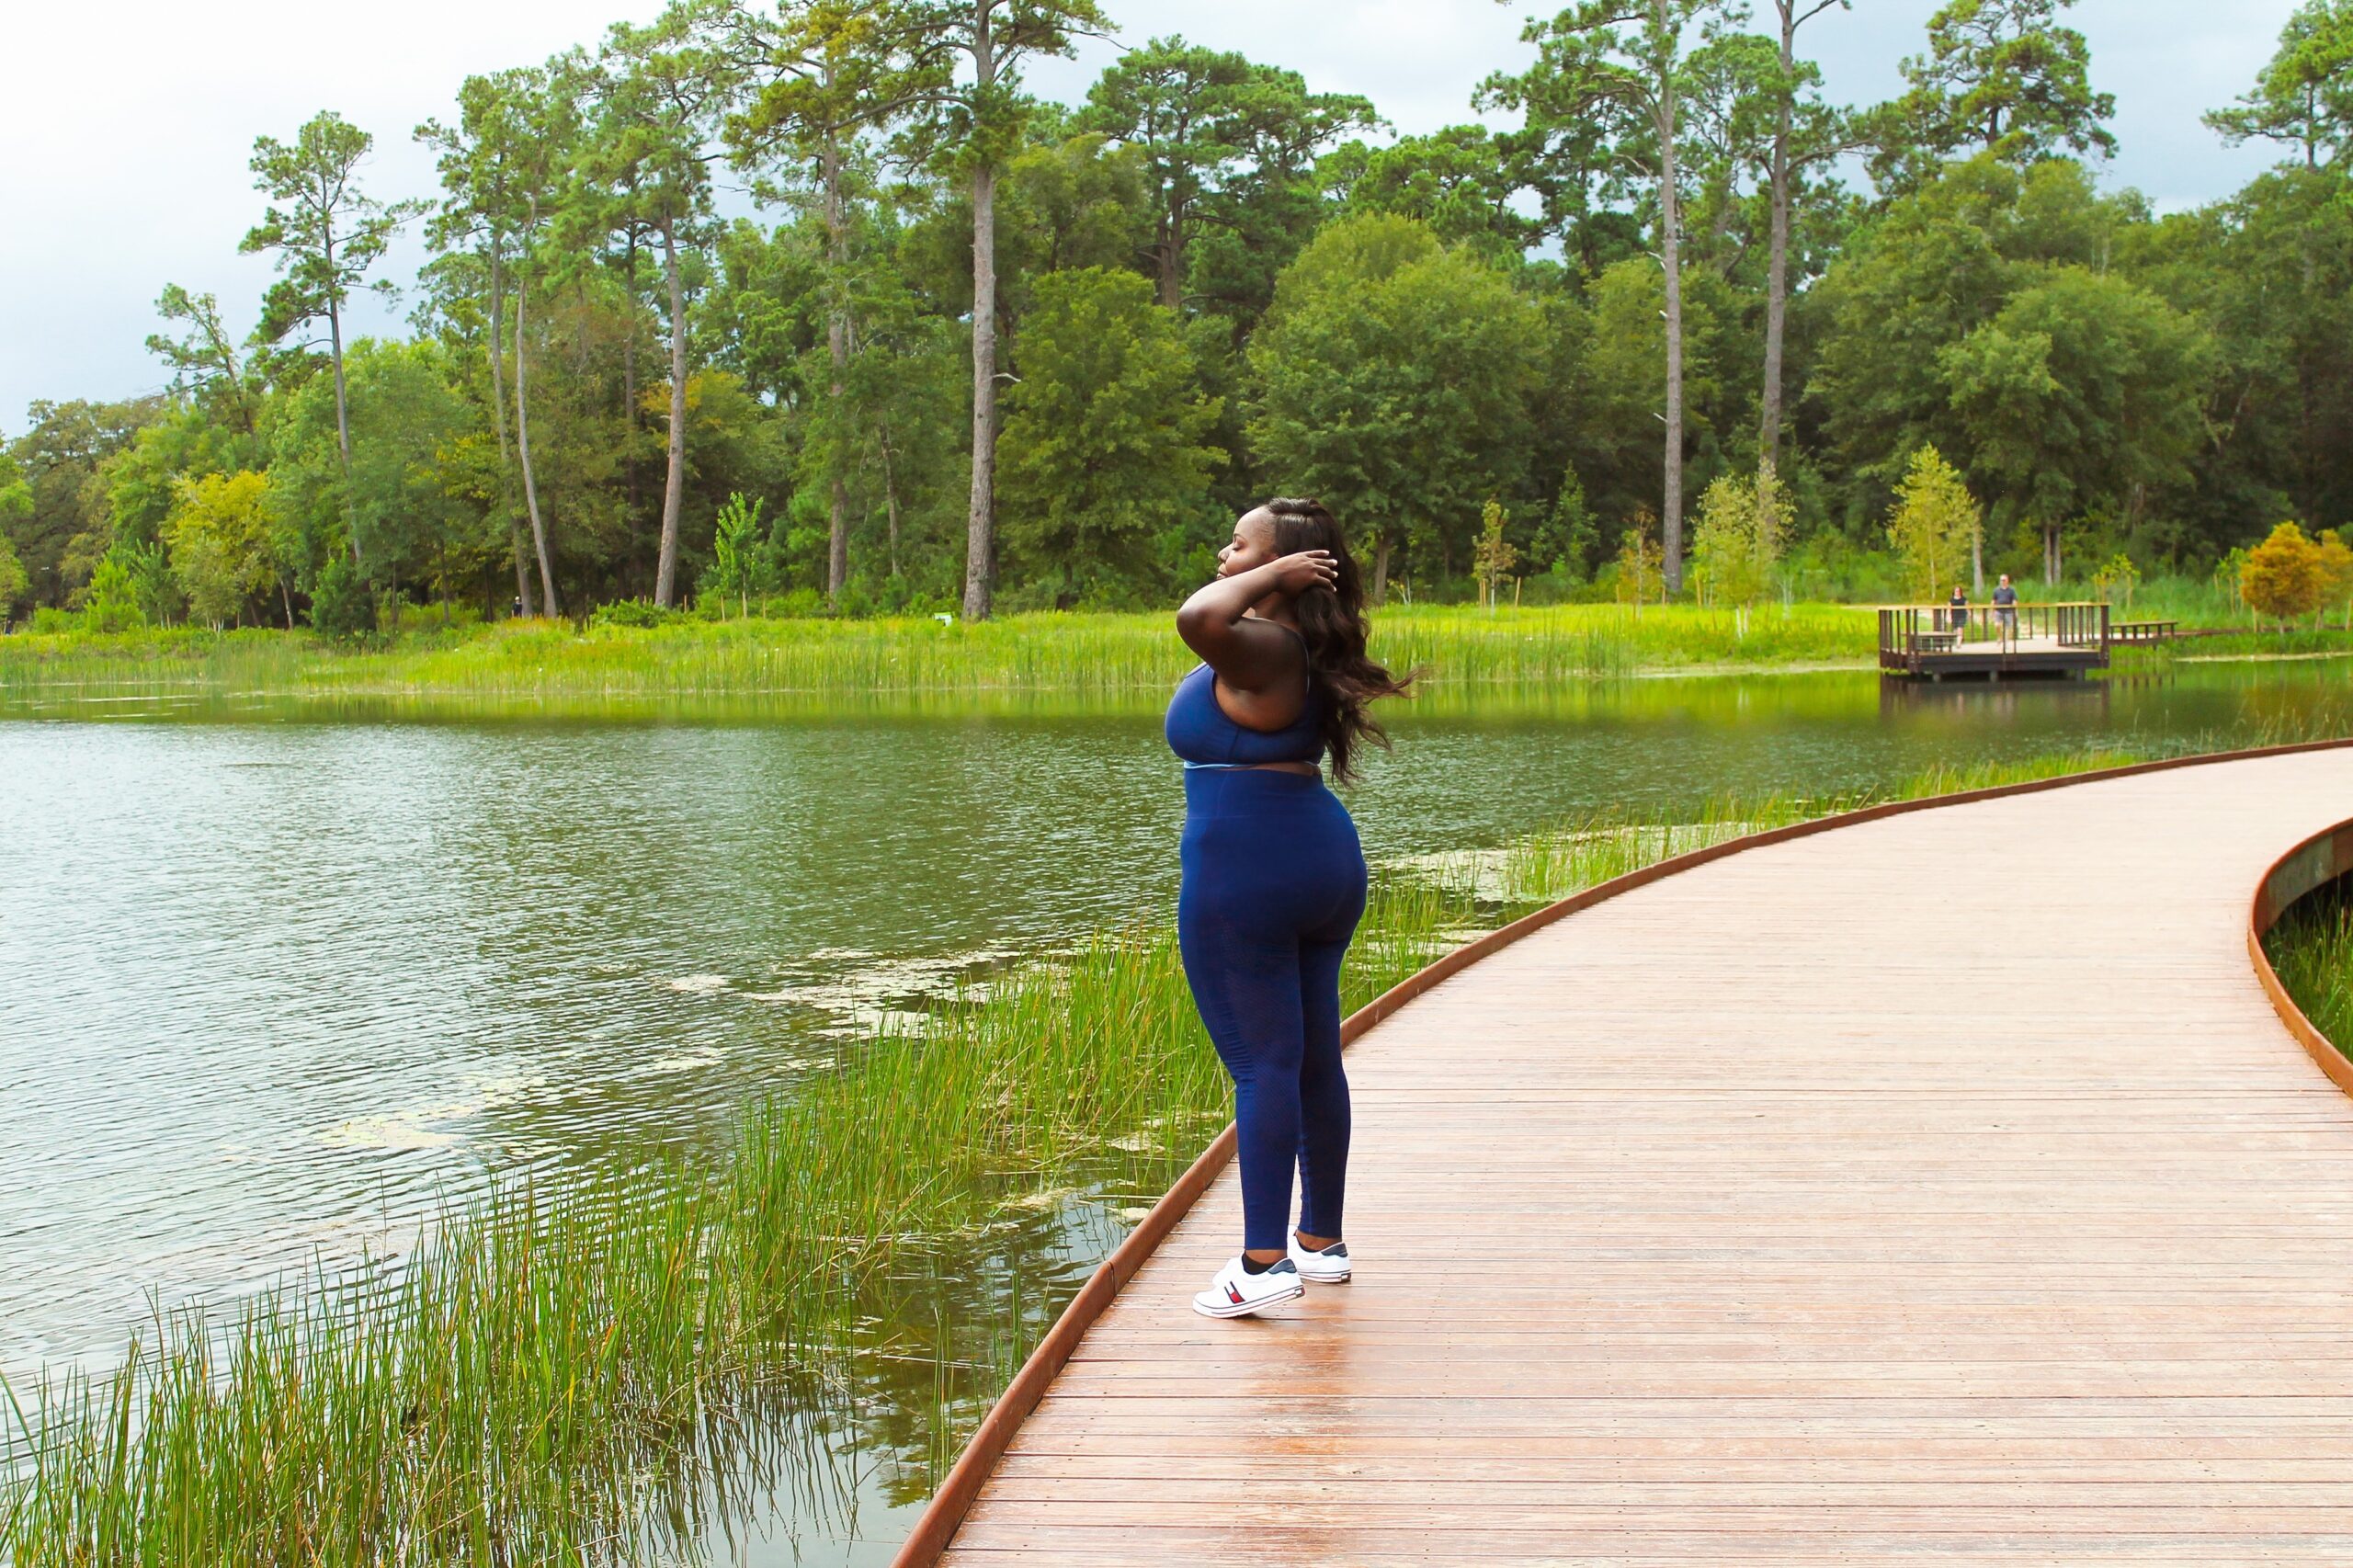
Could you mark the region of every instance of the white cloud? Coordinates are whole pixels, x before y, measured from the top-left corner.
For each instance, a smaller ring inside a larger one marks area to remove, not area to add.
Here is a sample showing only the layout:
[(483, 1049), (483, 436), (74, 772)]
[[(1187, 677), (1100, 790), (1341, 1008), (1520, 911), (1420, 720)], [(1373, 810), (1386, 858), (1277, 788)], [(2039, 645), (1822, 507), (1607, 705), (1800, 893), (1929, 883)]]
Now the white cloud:
[[(408, 136), (417, 121), (446, 113), (465, 74), (539, 60), (570, 44), (594, 42), (602, 14), (552, 0), (413, 0), (392, 10), (262, 0), (204, 8), (119, 0), (107, 5), (19, 6), (9, 20), (10, 81), (0, 101), (0, 429), (17, 430), (32, 398), (110, 397), (156, 386), (161, 375), (142, 347), (165, 281), (218, 292), (236, 326), (249, 326), (270, 274), (267, 258), (238, 256), (235, 245), (260, 211), (245, 166), (256, 133), (285, 135), (322, 107), (334, 107), (379, 139), (369, 184), (382, 197), (426, 194), (435, 187), (429, 158)], [(1365, 93), (1401, 131), (1415, 133), (1472, 118), (1467, 99), (1482, 76), (1526, 58), (1517, 34), (1530, 8), (1480, 0), (1193, 0), (1182, 6), (1108, 0), (1128, 44), (1169, 32), (1300, 70), (1314, 90)], [(2091, 39), (2096, 85), (2117, 95), (2122, 153), (2109, 173), (2171, 209), (2222, 195), (2268, 161), (2264, 149), (2225, 150), (2197, 117), (2240, 93), (2267, 55), (2294, 0), (2084, 0), (2071, 19)], [(1887, 96), (1901, 55), (1917, 51), (1935, 0), (1857, 0), (1853, 15), (1827, 14), (1808, 33), (1834, 96), (1859, 101)], [(1076, 62), (1045, 62), (1030, 74), (1034, 87), (1074, 98), (1117, 46), (1090, 42)], [(389, 259), (386, 275), (405, 283), (419, 256), (413, 244)], [(651, 15), (659, 0), (610, 0), (615, 14)], [(361, 327), (394, 326), (400, 313), (368, 307)]]

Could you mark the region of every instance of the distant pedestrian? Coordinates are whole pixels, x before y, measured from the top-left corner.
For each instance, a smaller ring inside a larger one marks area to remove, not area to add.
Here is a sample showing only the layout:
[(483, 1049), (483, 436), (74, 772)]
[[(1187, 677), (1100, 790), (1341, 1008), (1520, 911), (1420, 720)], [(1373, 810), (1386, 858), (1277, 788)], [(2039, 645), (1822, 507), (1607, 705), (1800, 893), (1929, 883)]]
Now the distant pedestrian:
[(1957, 583), (1953, 588), (1949, 604), (1949, 629), (1957, 634), (1962, 632), (1967, 625), (1969, 613), (1969, 603), (1964, 587)]
[(2017, 638), (2018, 596), (2009, 575), (2003, 573), (1991, 597), (2001, 633), (2005, 641), (2013, 641)]

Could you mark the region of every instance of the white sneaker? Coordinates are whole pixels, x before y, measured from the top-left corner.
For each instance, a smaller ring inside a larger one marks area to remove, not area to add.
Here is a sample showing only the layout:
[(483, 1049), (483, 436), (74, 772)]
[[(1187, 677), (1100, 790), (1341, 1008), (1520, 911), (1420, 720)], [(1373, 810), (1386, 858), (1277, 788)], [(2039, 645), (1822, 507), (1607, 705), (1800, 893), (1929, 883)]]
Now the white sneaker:
[(1220, 1319), (1251, 1315), (1265, 1308), (1300, 1296), (1304, 1292), (1299, 1269), (1287, 1258), (1255, 1275), (1246, 1272), (1239, 1255), (1221, 1269), (1209, 1289), (1195, 1295), (1192, 1305), (1197, 1312)]
[(1347, 1283), (1351, 1276), (1351, 1265), (1345, 1242), (1336, 1243), (1318, 1253), (1304, 1249), (1294, 1233), (1288, 1242), (1289, 1260), (1298, 1270), (1302, 1278), (1311, 1282), (1331, 1284)]

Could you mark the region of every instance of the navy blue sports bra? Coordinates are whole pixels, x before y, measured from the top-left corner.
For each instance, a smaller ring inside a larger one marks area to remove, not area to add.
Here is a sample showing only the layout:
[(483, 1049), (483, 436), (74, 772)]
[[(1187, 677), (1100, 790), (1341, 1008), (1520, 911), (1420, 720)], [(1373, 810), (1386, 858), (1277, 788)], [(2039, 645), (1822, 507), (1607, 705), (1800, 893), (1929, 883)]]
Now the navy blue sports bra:
[(1215, 674), (1206, 663), (1190, 673), (1179, 686), (1167, 710), (1165, 731), (1168, 744), (1188, 768), (1234, 768), (1271, 763), (1320, 763), (1324, 749), (1321, 726), (1321, 698), (1311, 682), (1308, 696), (1297, 719), (1276, 733), (1254, 731), (1238, 724), (1220, 708), (1214, 691)]

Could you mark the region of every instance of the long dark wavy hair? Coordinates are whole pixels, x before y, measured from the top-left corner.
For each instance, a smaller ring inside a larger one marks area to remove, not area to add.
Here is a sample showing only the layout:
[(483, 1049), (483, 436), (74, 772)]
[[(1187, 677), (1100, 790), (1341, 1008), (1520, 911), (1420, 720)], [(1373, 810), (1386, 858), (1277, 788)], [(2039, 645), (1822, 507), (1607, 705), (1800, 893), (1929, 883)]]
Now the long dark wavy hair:
[(1355, 778), (1353, 764), (1358, 744), (1367, 741), (1387, 747), (1388, 734), (1368, 710), (1372, 700), (1406, 692), (1413, 675), (1398, 677), (1367, 656), (1369, 631), (1362, 578), (1337, 519), (1319, 499), (1280, 497), (1263, 504), (1273, 519), (1274, 547), (1278, 556), (1321, 549), (1332, 554), (1337, 568), (1336, 584), (1306, 589), (1294, 599), (1292, 608), (1307, 650), (1312, 687), (1324, 696), (1322, 729), (1334, 778), (1346, 784)]

